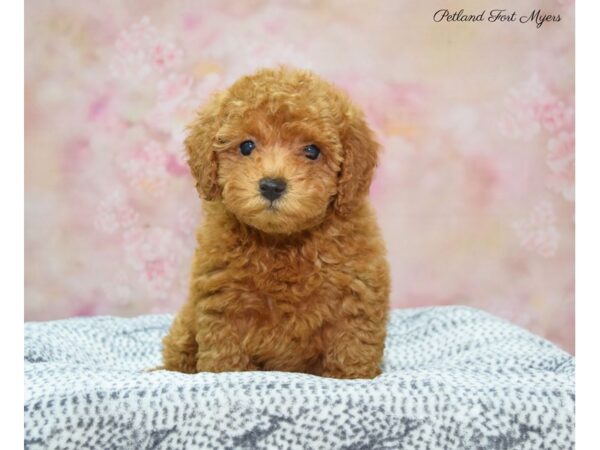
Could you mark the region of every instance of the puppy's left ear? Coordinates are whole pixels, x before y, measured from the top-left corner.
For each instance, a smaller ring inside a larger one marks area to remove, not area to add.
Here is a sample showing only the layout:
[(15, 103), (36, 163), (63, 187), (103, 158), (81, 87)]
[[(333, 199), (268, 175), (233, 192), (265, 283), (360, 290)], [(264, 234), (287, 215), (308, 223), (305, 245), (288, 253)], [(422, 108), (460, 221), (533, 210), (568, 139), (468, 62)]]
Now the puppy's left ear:
[(346, 215), (353, 209), (361, 198), (368, 194), (374, 171), (378, 160), (379, 146), (372, 131), (366, 123), (363, 113), (355, 107), (350, 107), (346, 114), (346, 124), (342, 127), (341, 140), (344, 155), (338, 182), (337, 194), (333, 207), (341, 214)]

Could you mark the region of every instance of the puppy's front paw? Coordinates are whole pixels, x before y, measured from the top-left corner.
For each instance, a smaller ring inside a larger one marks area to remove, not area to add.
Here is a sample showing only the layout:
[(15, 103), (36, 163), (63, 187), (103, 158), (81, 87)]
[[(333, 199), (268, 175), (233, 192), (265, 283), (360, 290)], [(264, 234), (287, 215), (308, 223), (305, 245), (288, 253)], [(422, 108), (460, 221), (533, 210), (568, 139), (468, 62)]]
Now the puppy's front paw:
[(220, 355), (220, 357), (214, 358), (208, 358), (201, 354), (199, 354), (196, 366), (197, 372), (213, 372), (217, 373), (224, 372), (235, 372), (256, 370), (256, 367), (251, 363), (249, 358), (244, 355), (226, 356)]
[(326, 368), (322, 371), (321, 376), (328, 378), (347, 379), (372, 379), (376, 377), (382, 373), (381, 368), (377, 366), (378, 367), (352, 367), (340, 368), (340, 367), (328, 369)]

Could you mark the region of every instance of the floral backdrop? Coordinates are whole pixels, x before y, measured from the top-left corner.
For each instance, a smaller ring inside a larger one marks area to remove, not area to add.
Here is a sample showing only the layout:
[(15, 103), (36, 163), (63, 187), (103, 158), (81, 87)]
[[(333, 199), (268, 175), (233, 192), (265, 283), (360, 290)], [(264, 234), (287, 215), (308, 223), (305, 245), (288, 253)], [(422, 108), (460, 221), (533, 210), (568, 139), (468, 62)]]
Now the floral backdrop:
[(393, 280), (392, 304), (394, 308), (458, 304), (472, 305), (508, 319), (574, 352), (574, 5), (569, 1), (461, 1), (460, 9), (476, 12), (499, 7), (527, 14), (536, 9), (561, 16), (561, 22), (533, 23), (433, 22), (433, 14), (449, 2), (314, 0), (289, 1), (106, 1), (27, 0), (26, 5), (25, 67), (26, 141), (26, 277), (25, 320), (44, 320), (80, 315), (128, 315), (175, 311), (185, 298), (196, 225), (200, 222), (200, 205), (183, 155), (184, 128), (198, 107), (215, 90), (260, 67), (282, 63), (312, 69), (346, 89), (364, 109), (384, 148), (371, 195), (388, 247)]

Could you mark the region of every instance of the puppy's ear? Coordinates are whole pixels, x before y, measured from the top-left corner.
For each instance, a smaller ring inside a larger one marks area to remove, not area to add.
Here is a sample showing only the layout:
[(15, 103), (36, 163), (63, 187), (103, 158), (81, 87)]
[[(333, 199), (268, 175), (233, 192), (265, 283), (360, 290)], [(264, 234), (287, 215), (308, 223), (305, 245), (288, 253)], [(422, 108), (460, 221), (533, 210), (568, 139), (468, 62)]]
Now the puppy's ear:
[(218, 184), (218, 160), (214, 148), (215, 141), (217, 132), (220, 127), (222, 104), (222, 95), (216, 95), (199, 111), (195, 120), (188, 126), (189, 132), (188, 137), (184, 141), (188, 158), (188, 163), (192, 173), (196, 181), (196, 187), (201, 197), (206, 200), (216, 200), (220, 195), (220, 188)]
[(367, 194), (372, 180), (374, 170), (378, 159), (379, 145), (376, 141), (373, 133), (366, 123), (363, 113), (355, 107), (350, 107), (346, 114), (346, 122), (342, 129), (340, 137), (344, 155), (338, 182), (337, 194), (333, 207), (342, 215), (348, 214), (354, 207), (360, 198)]

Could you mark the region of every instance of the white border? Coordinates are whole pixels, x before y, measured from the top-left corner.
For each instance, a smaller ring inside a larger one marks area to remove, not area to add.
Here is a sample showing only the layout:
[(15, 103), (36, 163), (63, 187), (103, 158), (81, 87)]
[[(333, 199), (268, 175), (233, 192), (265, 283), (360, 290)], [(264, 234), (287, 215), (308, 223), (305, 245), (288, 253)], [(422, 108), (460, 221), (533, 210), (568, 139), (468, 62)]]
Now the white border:
[(0, 21), (0, 52), (4, 61), (1, 72), (0, 120), (3, 135), (1, 152), (2, 158), (2, 174), (0, 178), (0, 210), (1, 214), (0, 249), (0, 272), (2, 276), (2, 309), (0, 314), (2, 338), (2, 364), (0, 385), (3, 429), (8, 432), (3, 433), (2, 448), (23, 448), (23, 404), (24, 394), (23, 331), (24, 271), (24, 137), (23, 123), (24, 119), (24, 55), (23, 51), (24, 23), (24, 13), (23, 4), (7, 2), (3, 6)]
[(598, 446), (598, 428), (597, 411), (599, 402), (598, 391), (598, 380), (600, 372), (599, 352), (600, 338), (598, 331), (600, 327), (600, 268), (598, 262), (600, 251), (599, 239), (600, 229), (600, 151), (600, 141), (598, 137), (600, 130), (600, 100), (598, 84), (600, 80), (600, 65), (598, 59), (600, 37), (598, 31), (600, 27), (600, 8), (597, 2), (579, 2), (576, 7), (576, 194), (576, 349), (577, 360), (576, 377), (577, 388), (576, 411), (576, 436), (577, 448), (594, 448)]

